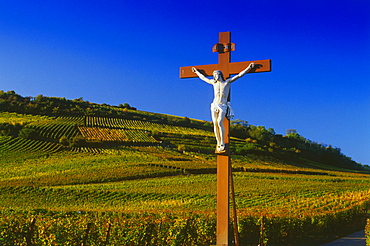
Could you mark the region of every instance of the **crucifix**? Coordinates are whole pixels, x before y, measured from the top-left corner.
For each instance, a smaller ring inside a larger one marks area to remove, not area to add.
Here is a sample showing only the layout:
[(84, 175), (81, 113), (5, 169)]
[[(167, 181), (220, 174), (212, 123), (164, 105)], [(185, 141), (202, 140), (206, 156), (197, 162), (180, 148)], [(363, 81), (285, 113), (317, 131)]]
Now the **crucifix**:
[[(214, 100), (211, 105), (211, 110), (214, 127), (214, 131), (217, 142), (215, 153), (217, 154), (217, 211), (216, 240), (217, 246), (229, 246), (229, 203), (230, 183), (232, 180), (232, 174), (230, 152), (230, 137), (229, 133), (230, 123), (230, 119), (233, 115), (230, 102), (230, 84), (247, 73), (266, 72), (271, 71), (271, 59), (240, 62), (231, 62), (231, 51), (235, 51), (235, 44), (231, 42), (231, 32), (219, 32), (219, 42), (212, 47), (213, 52), (218, 52), (218, 64), (180, 67), (180, 78), (191, 78), (198, 77), (208, 83), (213, 85), (215, 94)], [(208, 79), (211, 75), (214, 79)], [(229, 78), (236, 73), (236, 76)]]

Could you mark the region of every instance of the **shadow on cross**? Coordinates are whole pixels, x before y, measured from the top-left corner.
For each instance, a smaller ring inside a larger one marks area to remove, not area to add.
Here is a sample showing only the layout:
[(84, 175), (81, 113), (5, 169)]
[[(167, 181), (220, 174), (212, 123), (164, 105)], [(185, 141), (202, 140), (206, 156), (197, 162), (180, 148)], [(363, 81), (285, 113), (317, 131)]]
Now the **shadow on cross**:
[(263, 65), (261, 64), (255, 64), (254, 66), (250, 71), (250, 73), (257, 72), (255, 71), (263, 67)]
[[(251, 69), (249, 73), (253, 73), (257, 71), (259, 69), (263, 68), (263, 65), (261, 64), (255, 64), (253, 68)], [(205, 70), (203, 69), (198, 69), (198, 71), (202, 74), (207, 77), (211, 77), (214, 75), (210, 74), (207, 74)]]

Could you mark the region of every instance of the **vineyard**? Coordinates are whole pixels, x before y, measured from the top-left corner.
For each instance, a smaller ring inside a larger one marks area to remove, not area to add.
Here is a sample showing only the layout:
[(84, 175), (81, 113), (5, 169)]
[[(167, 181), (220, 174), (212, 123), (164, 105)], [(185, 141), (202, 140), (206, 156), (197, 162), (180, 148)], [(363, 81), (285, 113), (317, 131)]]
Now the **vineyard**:
[(0, 112), (0, 123), (20, 124), (24, 125), (30, 123), (41, 123), (45, 121), (50, 121), (54, 119), (54, 118), (46, 116), (33, 115), (21, 114), (5, 112)]
[[(0, 225), (11, 222), (26, 225), (32, 218), (36, 218), (39, 224), (39, 230), (44, 230), (51, 225), (55, 228), (44, 231), (38, 240), (50, 240), (54, 242), (81, 240), (88, 223), (92, 223), (94, 232), (88, 243), (92, 245), (99, 245), (100, 240), (104, 240), (108, 223), (118, 234), (112, 233), (109, 246), (119, 242), (123, 245), (133, 242), (138, 245), (157, 241), (158, 245), (199, 245), (215, 243), (214, 227), (215, 223), (214, 213), (215, 209), (215, 176), (209, 174), (202, 175), (128, 180), (124, 182), (106, 182), (98, 184), (90, 184), (47, 186), (40, 184), (35, 187), (9, 185), (0, 189), (2, 196), (0, 205), (7, 215), (0, 219)], [(278, 241), (284, 246), (300, 237), (316, 235), (341, 229), (342, 222), (359, 219), (366, 210), (369, 197), (369, 186), (360, 175), (351, 175), (351, 177), (337, 177), (297, 176), (293, 177), (281, 174), (271, 175), (262, 174), (238, 173), (235, 178), (240, 231), (246, 245), (256, 245), (261, 224), (264, 223), (264, 235), (274, 246)], [(71, 228), (72, 234), (61, 235), (56, 232), (66, 227)], [(139, 228), (148, 229), (146, 239), (143, 233)], [(31, 211), (27, 215), (17, 213), (21, 210)], [(14, 231), (13, 237), (20, 241), (26, 239), (16, 236)], [(169, 237), (171, 231), (178, 236)], [(8, 211), (10, 203), (13, 212)]]
[(0, 137), (0, 151), (1, 155), (5, 156), (8, 155), (12, 156), (17, 155), (23, 155), (26, 151), (28, 155), (40, 153), (41, 154), (48, 154), (56, 152), (60, 150), (61, 146), (59, 145), (47, 142), (27, 139), (17, 138), (4, 137)]
[[(12, 130), (8, 135), (5, 127), (0, 138), (0, 245), (103, 245), (215, 245), (216, 169), (214, 151), (215, 140), (211, 131), (201, 127), (186, 127), (162, 122), (150, 114), (137, 112), (134, 119), (91, 116), (45, 116), (0, 112), (0, 123)], [(257, 152), (246, 155), (233, 155), (233, 164), (237, 213), (242, 245), (258, 245), (267, 242), (267, 245), (296, 245), (300, 242), (325, 235), (342, 233), (348, 224), (365, 220), (370, 198), (370, 175), (365, 172), (346, 170), (289, 155), (285, 159), (275, 155), (262, 155)], [(232, 138), (232, 150), (245, 144), (247, 140)], [(154, 117), (156, 122), (144, 119)]]
[(138, 130), (132, 130), (114, 129), (95, 127), (78, 127), (78, 129), (84, 138), (92, 141), (96, 140), (101, 141), (115, 142), (130, 143), (138, 142), (145, 143), (157, 143), (154, 137), (150, 136), (147, 132)]
[(130, 129), (135, 130), (152, 131), (150, 132), (156, 131), (164, 133), (181, 134), (192, 135), (213, 136), (212, 132), (191, 128), (170, 125), (164, 124), (154, 123), (146, 121), (136, 120), (130, 120), (114, 118), (92, 117), (85, 117), (85, 126), (90, 127), (100, 127), (112, 129)]
[(19, 124), (24, 125), (28, 128), (34, 129), (40, 137), (49, 141), (58, 140), (63, 137), (72, 138), (79, 136), (86, 138), (85, 140), (130, 143), (138, 142), (145, 143), (159, 143), (151, 134), (154, 132), (169, 134), (203, 136), (212, 136), (211, 132), (193, 128), (184, 127), (162, 124), (139, 120), (130, 120), (117, 118), (82, 116), (63, 116), (54, 118), (45, 116), (26, 115), (4, 112), (0, 114), (0, 123), (4, 122), (12, 124)]

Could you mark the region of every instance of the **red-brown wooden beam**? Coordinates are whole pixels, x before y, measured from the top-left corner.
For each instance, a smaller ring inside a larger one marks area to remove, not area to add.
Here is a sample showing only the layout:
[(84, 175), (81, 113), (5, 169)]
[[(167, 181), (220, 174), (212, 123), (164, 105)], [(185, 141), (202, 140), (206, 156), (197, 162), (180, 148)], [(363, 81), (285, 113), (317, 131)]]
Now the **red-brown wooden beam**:
[[(217, 157), (217, 210), (216, 233), (216, 241), (217, 245), (221, 246), (228, 246), (230, 241), (229, 228), (230, 222), (229, 195), (231, 162), (230, 155), (230, 139), (229, 135), (230, 121), (225, 116), (223, 123), (225, 131), (224, 134), (224, 138), (226, 150), (225, 154), (222, 155), (218, 154)], [(226, 51), (222, 50), (218, 52), (218, 69), (222, 71), (225, 78), (228, 78), (230, 75), (229, 65), (231, 61), (231, 54), (230, 49)], [(226, 44), (231, 43), (231, 32), (220, 32), (219, 35), (219, 43), (223, 43)], [(230, 101), (230, 94), (228, 99)]]
[(220, 70), (222, 71), (225, 78), (229, 77), (228, 76), (237, 74), (243, 70), (248, 67), (251, 62), (255, 63), (255, 68), (254, 68), (248, 73), (269, 72), (271, 71), (271, 62), (270, 58), (265, 60), (245, 61), (241, 62), (237, 62), (229, 63), (228, 65), (229, 75), (225, 74), (225, 72), (221, 69), (220, 68), (219, 64), (202, 65), (194, 66), (190, 66), (180, 67), (180, 78), (194, 78), (198, 77), (192, 70), (191, 68), (194, 67), (198, 69), (203, 74), (208, 77), (213, 75), (213, 71), (216, 70)]

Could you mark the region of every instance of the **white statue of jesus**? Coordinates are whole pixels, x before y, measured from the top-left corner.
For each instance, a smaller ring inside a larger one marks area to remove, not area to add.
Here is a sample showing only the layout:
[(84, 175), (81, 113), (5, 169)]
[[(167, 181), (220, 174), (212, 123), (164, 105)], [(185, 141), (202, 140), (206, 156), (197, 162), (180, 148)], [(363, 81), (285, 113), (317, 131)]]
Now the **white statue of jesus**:
[(228, 102), (228, 98), (230, 89), (230, 84), (243, 76), (247, 73), (254, 67), (254, 63), (250, 63), (248, 67), (235, 76), (225, 80), (221, 71), (217, 70), (213, 71), (213, 79), (208, 79), (194, 67), (192, 67), (192, 71), (198, 75), (198, 77), (207, 83), (213, 85), (214, 91), (214, 99), (211, 105), (211, 111), (212, 119), (214, 126), (214, 133), (216, 138), (217, 144), (215, 153), (224, 153), (226, 152), (224, 140), (224, 134), (225, 130), (223, 124), (224, 117), (232, 118), (234, 116), (233, 113), (230, 102)]

